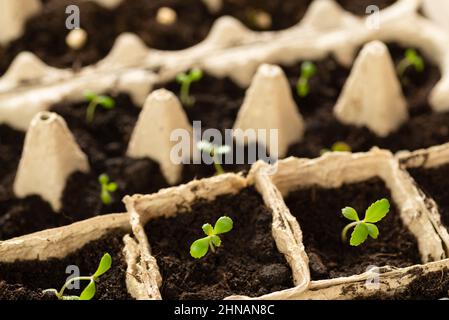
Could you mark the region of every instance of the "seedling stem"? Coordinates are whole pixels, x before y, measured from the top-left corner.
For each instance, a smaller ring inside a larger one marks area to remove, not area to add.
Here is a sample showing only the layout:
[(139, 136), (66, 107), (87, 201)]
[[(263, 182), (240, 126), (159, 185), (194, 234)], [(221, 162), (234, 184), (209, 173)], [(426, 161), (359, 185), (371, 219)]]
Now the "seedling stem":
[(97, 106), (99, 105), (105, 109), (111, 109), (115, 107), (115, 103), (114, 99), (108, 96), (104, 95), (98, 95), (91, 91), (85, 91), (84, 96), (89, 103), (87, 107), (86, 114), (86, 121), (89, 123), (93, 122)]
[(188, 107), (192, 107), (194, 105), (195, 101), (194, 97), (190, 97), (190, 89), (191, 85), (193, 82), (197, 82), (201, 80), (203, 76), (203, 74), (202, 70), (198, 68), (194, 68), (188, 73), (179, 73), (176, 78), (177, 82), (181, 84), (180, 93), (180, 97), (181, 101), (184, 105)]
[(197, 143), (197, 147), (200, 151), (204, 151), (209, 153), (209, 154), (213, 159), (216, 175), (219, 175), (225, 173), (225, 171), (221, 163), (219, 156), (226, 154), (230, 151), (230, 147), (226, 145), (220, 146), (213, 145), (213, 144), (207, 141), (202, 140)]
[[(97, 269), (93, 275), (89, 276), (82, 276), (70, 278), (66, 282), (59, 291), (55, 289), (49, 289), (43, 290), (43, 293), (54, 293), (56, 297), (60, 300), (91, 300), (94, 296), (96, 292), (96, 284), (101, 276), (107, 272), (111, 267), (112, 263), (112, 259), (110, 255), (106, 252), (101, 259)], [(89, 281), (89, 283), (81, 293), (80, 296), (64, 296), (64, 292), (70, 284), (77, 281)]]

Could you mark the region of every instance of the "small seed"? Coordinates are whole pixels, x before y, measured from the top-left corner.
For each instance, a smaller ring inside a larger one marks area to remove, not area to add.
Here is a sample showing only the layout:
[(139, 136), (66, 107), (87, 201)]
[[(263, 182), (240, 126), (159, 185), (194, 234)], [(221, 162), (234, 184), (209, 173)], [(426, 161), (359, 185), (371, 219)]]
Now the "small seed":
[(84, 29), (78, 28), (79, 29), (74, 29), (70, 31), (66, 37), (66, 43), (71, 49), (76, 50), (83, 48), (87, 41), (87, 33)]
[(257, 26), (262, 29), (269, 29), (272, 25), (272, 19), (271, 17), (267, 12), (263, 11), (256, 11), (254, 14), (254, 21)]
[(163, 25), (171, 25), (175, 23), (177, 19), (177, 13), (172, 8), (166, 7), (160, 7), (157, 13), (157, 22)]

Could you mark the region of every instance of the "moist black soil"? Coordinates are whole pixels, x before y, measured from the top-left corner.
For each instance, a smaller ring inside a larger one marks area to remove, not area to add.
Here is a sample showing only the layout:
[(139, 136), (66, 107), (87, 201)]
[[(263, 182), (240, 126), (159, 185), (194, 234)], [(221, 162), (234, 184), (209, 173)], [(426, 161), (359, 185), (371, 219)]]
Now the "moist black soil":
[(436, 201), (443, 224), (447, 227), (449, 227), (449, 191), (447, 179), (449, 175), (449, 165), (445, 165), (435, 168), (416, 168), (408, 170), (420, 187), (425, 193), (428, 197), (432, 198)]
[[(11, 42), (8, 46), (0, 48), (0, 75), (4, 73), (15, 57), (22, 51), (31, 51), (49, 65), (62, 68), (73, 67), (75, 70), (82, 66), (94, 63), (105, 57), (112, 47), (117, 36), (125, 32), (131, 32), (137, 34), (149, 47), (166, 50), (177, 50), (184, 49), (198, 43), (207, 36), (214, 21), (222, 15), (229, 15), (234, 16), (250, 28), (256, 30), (278, 30), (290, 27), (299, 22), (304, 15), (312, 0), (297, 1), (293, 0), (225, 0), (222, 10), (215, 14), (211, 14), (201, 0), (139, 0), (125, 1), (116, 8), (111, 10), (92, 2), (61, 0), (44, 1), (43, 10), (38, 14), (27, 21), (24, 34), (18, 39)], [(66, 6), (76, 4), (80, 10), (80, 26), (88, 32), (88, 40), (84, 48), (78, 51), (68, 48), (65, 42), (65, 38), (69, 31), (65, 25), (68, 16), (65, 12)], [(395, 1), (389, 0), (366, 0), (360, 1), (338, 0), (344, 7), (357, 14), (364, 15), (368, 5), (374, 4), (382, 8)], [(156, 18), (158, 10), (163, 6), (172, 8), (177, 14), (177, 21), (171, 25), (164, 25), (159, 23)], [(253, 16), (262, 11), (271, 14), (271, 26), (262, 27)]]
[[(97, 268), (102, 256), (106, 253), (110, 254), (112, 258), (112, 266), (110, 270), (102, 276), (97, 284), (97, 289), (94, 300), (128, 300), (132, 299), (126, 288), (125, 278), (127, 266), (122, 250), (124, 245), (122, 239), (125, 233), (121, 230), (111, 231), (111, 232), (99, 239), (91, 242), (62, 259), (57, 259), (53, 258), (45, 261), (34, 260), (28, 261), (18, 261), (11, 263), (0, 263), (0, 300), (55, 300), (54, 295), (48, 293), (44, 294), (42, 290), (53, 288), (59, 290), (66, 281), (70, 274), (65, 273), (66, 269), (69, 265), (74, 265), (79, 267), (81, 277), (93, 274)], [(66, 290), (65, 295), (79, 295), (86, 283), (82, 281), (80, 290)]]
[[(444, 143), (449, 141), (449, 113), (437, 113), (432, 111), (428, 103), (428, 97), (432, 88), (440, 78), (440, 73), (437, 67), (425, 59), (426, 68), (422, 74), (409, 67), (405, 75), (407, 84), (403, 84), (403, 91), (409, 106), (410, 119), (395, 132), (384, 138), (380, 138), (366, 128), (343, 125), (333, 116), (333, 107), (336, 103), (344, 82), (348, 75), (348, 70), (337, 66), (329, 58), (325, 62), (317, 62), (319, 78), (321, 73), (332, 74), (336, 81), (319, 81), (318, 88), (313, 88), (309, 98), (303, 99), (296, 98), (300, 112), (304, 109), (306, 121), (306, 130), (303, 140), (289, 148), (288, 155), (313, 158), (319, 156), (323, 149), (328, 149), (335, 143), (341, 141), (347, 143), (354, 152), (367, 151), (375, 145), (395, 152), (401, 150), (414, 150)], [(405, 50), (396, 45), (390, 44), (389, 48), (396, 65), (403, 57)], [(296, 71), (298, 76), (290, 80), (294, 84), (298, 77), (300, 69), (299, 65), (287, 72), (293, 75)], [(318, 92), (318, 99), (314, 92)], [(329, 68), (329, 72), (324, 71)]]
[[(287, 205), (292, 213), (298, 220), (302, 231), (305, 248), (310, 260), (309, 265), (313, 280), (327, 279), (358, 274), (365, 272), (368, 266), (385, 266), (404, 267), (420, 263), (420, 256), (416, 240), (401, 221), (398, 210), (392, 200), (390, 192), (380, 179), (376, 178), (361, 183), (344, 185), (337, 189), (325, 189), (317, 186), (298, 190), (289, 194), (286, 200)], [(390, 199), (391, 209), (389, 213), (381, 222), (377, 223), (380, 233), (377, 240), (369, 238), (366, 242), (358, 247), (353, 247), (341, 241), (341, 231), (350, 222), (342, 216), (341, 209), (347, 206), (352, 206), (358, 212), (361, 219), (369, 205), (382, 198)]]
[[(191, 212), (179, 212), (175, 217), (158, 219), (148, 222), (145, 228), (154, 255), (160, 268), (163, 281), (161, 289), (162, 297), (169, 300), (182, 299), (221, 299), (234, 294), (248, 295), (253, 297), (293, 287), (293, 283), (291, 270), (282, 254), (278, 252), (271, 232), (272, 216), (270, 211), (264, 204), (259, 194), (252, 188), (242, 189), (237, 195), (223, 195), (210, 202), (201, 200), (196, 202), (192, 207)], [(189, 253), (191, 242), (205, 236), (201, 228), (204, 223), (209, 223), (213, 225), (218, 218), (224, 215), (231, 217), (235, 223), (232, 231), (221, 236), (222, 244), (217, 250), (215, 254), (210, 252), (200, 260), (193, 259)]]
[[(13, 131), (10, 137), (6, 135), (7, 141), (2, 148), (8, 150), (14, 148), (13, 152), (7, 152), (1, 156), (10, 169), (1, 180), (0, 191), (0, 239), (5, 239), (49, 228), (62, 226), (100, 214), (124, 212), (125, 208), (121, 200), (125, 195), (139, 193), (153, 193), (168, 185), (160, 171), (158, 163), (147, 159), (131, 159), (125, 156), (129, 139), (139, 113), (141, 109), (134, 106), (128, 96), (119, 95), (115, 97), (116, 108), (107, 111), (98, 106), (93, 123), (87, 123), (85, 119), (86, 103), (62, 104), (54, 106), (51, 110), (63, 116), (81, 148), (87, 155), (90, 163), (91, 171), (87, 173), (76, 172), (69, 177), (62, 197), (62, 208), (60, 213), (54, 213), (48, 203), (36, 196), (31, 196), (24, 199), (17, 199), (14, 195), (12, 189), (16, 169), (20, 156), (20, 149), (22, 148), (23, 134)], [(111, 179), (118, 184), (118, 190), (113, 193), (112, 203), (108, 205), (103, 204), (99, 195), (101, 191), (98, 176), (105, 172)]]
[[(362, 299), (365, 300), (427, 300), (448, 299), (449, 281), (449, 271), (446, 267), (437, 271), (424, 274), (423, 271), (416, 268), (411, 269), (407, 272), (407, 276), (414, 276), (416, 279), (406, 286), (401, 288), (392, 294), (391, 293), (378, 292)], [(355, 290), (355, 288), (351, 288), (348, 290)]]

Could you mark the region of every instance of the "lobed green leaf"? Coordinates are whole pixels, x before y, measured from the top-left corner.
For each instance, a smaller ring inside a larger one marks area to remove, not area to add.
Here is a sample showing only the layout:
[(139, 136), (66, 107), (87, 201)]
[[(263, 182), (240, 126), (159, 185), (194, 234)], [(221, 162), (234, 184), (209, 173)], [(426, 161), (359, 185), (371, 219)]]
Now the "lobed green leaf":
[(213, 235), (211, 238), (212, 243), (217, 247), (220, 247), (222, 242), (221, 241), (220, 237), (216, 235)]
[(379, 230), (377, 226), (376, 225), (369, 223), (364, 224), (366, 225), (368, 232), (369, 236), (374, 239), (377, 239), (379, 234)]
[(214, 234), (214, 230), (211, 224), (207, 223), (202, 226), (202, 228), (204, 232), (207, 236), (210, 236)]
[(357, 225), (356, 226), (351, 234), (350, 245), (353, 246), (357, 246), (363, 243), (367, 239), (368, 233), (368, 229), (365, 223), (361, 223)]
[(390, 204), (388, 200), (386, 199), (381, 199), (372, 204), (367, 210), (365, 214), (364, 222), (366, 222), (375, 223), (383, 219), (388, 213), (390, 209)]

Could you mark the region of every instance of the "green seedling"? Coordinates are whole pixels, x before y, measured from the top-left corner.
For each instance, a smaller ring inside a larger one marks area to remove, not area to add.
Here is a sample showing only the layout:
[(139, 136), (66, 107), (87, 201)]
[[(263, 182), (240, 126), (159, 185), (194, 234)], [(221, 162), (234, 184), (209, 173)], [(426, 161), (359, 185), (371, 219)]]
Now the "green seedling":
[(397, 72), (399, 76), (403, 79), (408, 68), (412, 67), (416, 70), (415, 71), (420, 73), (424, 71), (425, 67), (424, 60), (417, 52), (416, 50), (410, 48), (405, 51), (404, 58), (398, 63), (397, 68)]
[(107, 110), (111, 109), (115, 107), (115, 100), (112, 98), (108, 96), (104, 95), (98, 95), (91, 91), (86, 91), (84, 94), (85, 99), (89, 102), (86, 112), (86, 120), (89, 124), (90, 123), (94, 120), (95, 113), (97, 106), (100, 106)]
[[(90, 276), (82, 276), (70, 278), (63, 286), (59, 291), (55, 289), (49, 289), (43, 290), (43, 293), (54, 293), (59, 300), (91, 300), (94, 296), (96, 292), (96, 284), (101, 276), (107, 272), (111, 268), (112, 262), (112, 258), (107, 252), (102, 258), (95, 273)], [(70, 284), (77, 281), (88, 281), (88, 284), (81, 293), (80, 296), (64, 296), (64, 292)]]
[(204, 151), (210, 154), (211, 157), (213, 158), (215, 170), (216, 170), (216, 175), (219, 175), (225, 173), (225, 170), (224, 170), (220, 160), (219, 156), (226, 154), (230, 152), (230, 147), (226, 145), (218, 146), (206, 141), (200, 141), (197, 143), (197, 147), (200, 151)]
[(383, 219), (388, 213), (390, 209), (390, 202), (386, 199), (382, 199), (375, 202), (366, 210), (364, 219), (360, 221), (358, 214), (354, 208), (346, 207), (341, 210), (344, 217), (353, 222), (350, 223), (343, 229), (341, 237), (344, 244), (347, 240), (347, 234), (350, 229), (354, 227), (350, 240), (350, 246), (358, 246), (367, 240), (368, 234), (372, 239), (377, 239), (379, 234), (379, 229), (375, 224)]
[(303, 98), (307, 96), (309, 94), (310, 90), (309, 80), (316, 74), (316, 67), (314, 63), (309, 61), (306, 61), (302, 63), (301, 68), (301, 74), (296, 87), (297, 93), (299, 97)]
[(202, 228), (207, 237), (202, 238), (193, 242), (190, 248), (190, 253), (193, 258), (199, 259), (203, 257), (208, 253), (209, 249), (215, 254), (216, 247), (220, 247), (222, 242), (219, 235), (231, 231), (233, 227), (233, 223), (232, 219), (226, 216), (224, 216), (219, 218), (216, 222), (214, 227), (208, 223), (203, 225)]
[(190, 87), (193, 82), (197, 82), (201, 80), (203, 76), (202, 70), (198, 68), (194, 68), (188, 73), (179, 73), (176, 77), (176, 81), (181, 85), (180, 92), (180, 97), (181, 101), (185, 106), (190, 107), (194, 106), (195, 101), (194, 97), (190, 96)]
[(112, 198), (111, 193), (115, 192), (117, 189), (117, 183), (113, 182), (110, 182), (109, 176), (105, 174), (101, 174), (98, 178), (98, 180), (101, 186), (101, 199), (103, 203), (103, 204), (108, 205), (112, 202)]
[(339, 142), (334, 143), (331, 148), (332, 149), (322, 149), (320, 153), (322, 155), (329, 152), (352, 152), (352, 149), (347, 143), (339, 141)]

